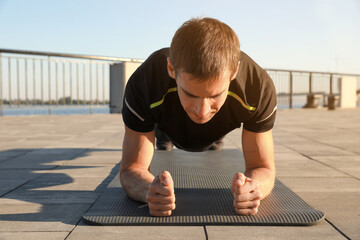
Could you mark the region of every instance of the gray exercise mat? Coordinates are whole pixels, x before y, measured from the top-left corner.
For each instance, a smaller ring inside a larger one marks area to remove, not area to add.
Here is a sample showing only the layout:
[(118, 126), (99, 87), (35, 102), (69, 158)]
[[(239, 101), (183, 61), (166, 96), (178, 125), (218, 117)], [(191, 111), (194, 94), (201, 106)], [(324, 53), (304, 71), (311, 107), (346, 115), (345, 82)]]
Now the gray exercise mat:
[(184, 152), (179, 150), (174, 150), (170, 152), (155, 152), (154, 159), (151, 165), (151, 172), (155, 175), (164, 170), (170, 171), (174, 181), (176, 200), (176, 208), (170, 217), (151, 217), (148, 208), (144, 204), (132, 200), (127, 197), (121, 186), (118, 175), (116, 176), (92, 207), (82, 218), (87, 224), (106, 225), (312, 225), (324, 219), (324, 214), (320, 211), (314, 209), (305, 202), (289, 188), (277, 180), (272, 193), (262, 201), (257, 214), (253, 216), (245, 216), (237, 215), (233, 207), (233, 199), (230, 187), (233, 175), (237, 172), (243, 172), (243, 162), (242, 153), (237, 150), (226, 150), (213, 152), (193, 153)]

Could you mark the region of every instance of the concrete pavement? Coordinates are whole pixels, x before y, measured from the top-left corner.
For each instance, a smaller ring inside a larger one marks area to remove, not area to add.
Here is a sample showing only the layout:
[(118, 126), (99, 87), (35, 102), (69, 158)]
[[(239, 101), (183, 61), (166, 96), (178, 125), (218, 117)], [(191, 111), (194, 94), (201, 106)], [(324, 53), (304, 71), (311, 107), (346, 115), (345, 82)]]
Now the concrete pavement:
[[(104, 190), (111, 179), (118, 171), (118, 164), (121, 159), (121, 152), (123, 133), (123, 124), (120, 115), (29, 116), (0, 118), (0, 239), (207, 239), (347, 239), (360, 239), (360, 109), (330, 111), (323, 109), (297, 109), (295, 110), (279, 110), (274, 130), (275, 154), (277, 169), (277, 177), (312, 206), (325, 212), (326, 220), (317, 225), (309, 227), (192, 226), (187, 227), (181, 226), (176, 227), (152, 226), (141, 227), (131, 226), (112, 227), (88, 226), (81, 221), (82, 214), (86, 212)], [(241, 148), (241, 129), (229, 133), (225, 139), (225, 149)]]

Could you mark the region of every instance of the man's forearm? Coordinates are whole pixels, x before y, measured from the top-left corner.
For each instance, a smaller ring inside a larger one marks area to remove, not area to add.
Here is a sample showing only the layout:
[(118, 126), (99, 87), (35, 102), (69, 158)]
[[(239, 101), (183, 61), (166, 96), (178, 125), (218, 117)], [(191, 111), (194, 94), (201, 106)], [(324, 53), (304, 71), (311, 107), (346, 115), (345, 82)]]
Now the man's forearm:
[(149, 186), (152, 182), (154, 180), (154, 176), (147, 170), (139, 169), (120, 169), (120, 179), (122, 186), (128, 197), (129, 197), (136, 201), (142, 202), (146, 202), (146, 196)]
[(274, 186), (275, 178), (275, 170), (270, 169), (266, 168), (258, 168), (254, 169), (250, 169), (246, 171), (245, 170), (245, 175), (251, 179), (259, 183), (260, 189), (261, 195), (262, 193), (262, 198), (260, 199), (263, 199), (268, 196), (271, 192)]

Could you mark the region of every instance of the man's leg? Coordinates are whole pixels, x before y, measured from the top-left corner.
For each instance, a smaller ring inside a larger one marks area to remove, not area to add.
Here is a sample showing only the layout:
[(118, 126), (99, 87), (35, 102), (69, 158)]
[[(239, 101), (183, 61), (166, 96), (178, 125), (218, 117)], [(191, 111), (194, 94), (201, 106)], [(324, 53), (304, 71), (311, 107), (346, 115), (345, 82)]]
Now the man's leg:
[(160, 130), (158, 129), (157, 125), (155, 125), (155, 129), (156, 143), (156, 149), (160, 150), (171, 151), (173, 147), (173, 143), (171, 141), (169, 137)]
[(216, 141), (210, 146), (208, 150), (220, 150), (222, 149), (224, 144), (223, 142), (223, 138), (220, 139)]

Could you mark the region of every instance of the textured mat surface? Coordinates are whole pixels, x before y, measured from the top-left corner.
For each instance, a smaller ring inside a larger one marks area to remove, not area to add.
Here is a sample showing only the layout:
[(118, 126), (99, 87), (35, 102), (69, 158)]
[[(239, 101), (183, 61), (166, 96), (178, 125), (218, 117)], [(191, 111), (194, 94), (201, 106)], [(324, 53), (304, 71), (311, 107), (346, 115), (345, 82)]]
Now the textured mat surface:
[(82, 217), (87, 224), (108, 225), (312, 225), (324, 219), (324, 214), (310, 206), (297, 195), (283, 184), (277, 180), (272, 193), (265, 199), (261, 203), (258, 214), (254, 216), (245, 216), (237, 215), (232, 205), (233, 199), (230, 188), (233, 175), (237, 172), (243, 172), (243, 164), (242, 153), (237, 150), (225, 150), (217, 152), (191, 153), (175, 150), (171, 152), (156, 152), (151, 167), (151, 172), (155, 175), (164, 170), (169, 171), (174, 179), (176, 200), (176, 207), (171, 217), (151, 217), (148, 208), (139, 203), (128, 198), (121, 187), (118, 176), (116, 176), (90, 210)]

